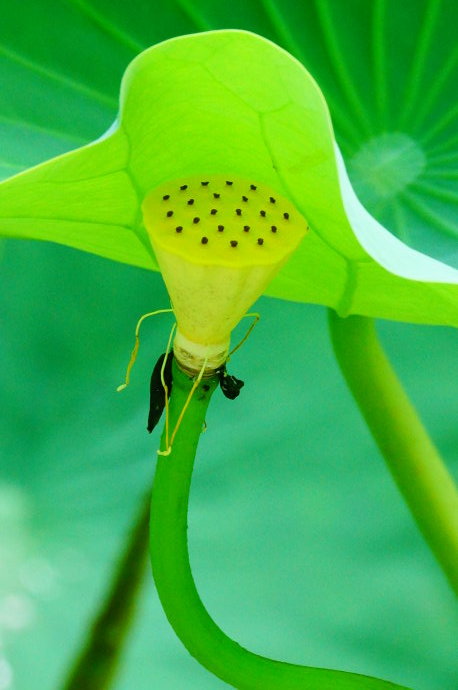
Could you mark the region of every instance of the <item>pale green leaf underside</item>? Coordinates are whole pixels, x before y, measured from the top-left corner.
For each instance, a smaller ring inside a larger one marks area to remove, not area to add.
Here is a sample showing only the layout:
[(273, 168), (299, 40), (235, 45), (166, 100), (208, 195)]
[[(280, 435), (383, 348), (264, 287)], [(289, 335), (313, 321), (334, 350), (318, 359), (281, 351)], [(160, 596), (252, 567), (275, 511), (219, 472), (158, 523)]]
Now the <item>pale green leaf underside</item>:
[(140, 54), (129, 66), (123, 79), (119, 123), (101, 140), (54, 159), (0, 183), (0, 233), (7, 236), (55, 241), (144, 268), (157, 268), (141, 219), (140, 202), (147, 191), (165, 180), (190, 174), (231, 173), (271, 185), (294, 202), (311, 224), (311, 233), (269, 288), (268, 294), (286, 299), (324, 304), (336, 308), (341, 315), (350, 313), (422, 323), (458, 325), (458, 271), (410, 249), (390, 235), (360, 206), (348, 181), (335, 142), (325, 101), (315, 82), (301, 64), (276, 45), (250, 32), (226, 30), (173, 38)]

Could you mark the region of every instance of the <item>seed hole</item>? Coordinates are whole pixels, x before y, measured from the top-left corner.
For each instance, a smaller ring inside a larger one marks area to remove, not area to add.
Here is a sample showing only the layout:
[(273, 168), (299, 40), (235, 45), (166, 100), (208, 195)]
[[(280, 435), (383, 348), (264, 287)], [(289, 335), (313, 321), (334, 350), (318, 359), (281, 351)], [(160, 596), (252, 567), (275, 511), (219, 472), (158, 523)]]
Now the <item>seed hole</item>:
[(233, 181), (226, 181), (226, 185), (230, 186), (233, 185)]
[(182, 190), (182, 191), (187, 189), (188, 185), (187, 184), (183, 184), (185, 185), (180, 186), (180, 190)]
[(194, 217), (193, 219), (193, 223), (195, 224), (199, 223), (200, 219), (199, 217)]
[(242, 200), (245, 202), (249, 201), (248, 200), (248, 197), (244, 196), (242, 196)]
[(213, 193), (214, 198), (217, 199), (215, 198), (220, 198), (220, 194), (218, 193)]
[(251, 190), (255, 190), (257, 189), (256, 185), (252, 184), (250, 184), (250, 188)]
[(217, 213), (217, 209), (213, 209), (215, 208), (211, 209), (210, 213), (212, 214), (210, 215), (215, 215)]
[(174, 216), (173, 215), (173, 211), (171, 210), (169, 210), (166, 215), (168, 217)]
[(208, 186), (209, 182), (210, 181), (202, 181), (201, 184), (203, 186)]
[(231, 240), (230, 243), (230, 244), (232, 247), (236, 247), (238, 244), (239, 243), (235, 240)]
[(274, 204), (275, 202), (276, 204), (276, 199), (271, 196), (269, 197), (270, 203)]
[(243, 215), (242, 214), (242, 210), (239, 208), (236, 209), (236, 214), (239, 216)]
[(194, 199), (189, 199), (187, 202), (188, 205), (193, 205), (194, 203)]
[(278, 232), (277, 231), (277, 226), (273, 225), (271, 227), (271, 231), (274, 233)]
[(259, 245), (263, 245), (264, 241), (264, 239), (262, 238), (258, 238), (257, 240), (257, 244)]
[(167, 194), (163, 196), (163, 200), (167, 200), (171, 197), (169, 196), (171, 195)]
[(284, 213), (283, 214), (284, 219), (288, 220), (289, 218), (289, 213), (286, 212)]
[(201, 244), (207, 244), (208, 242), (208, 238), (204, 236), (201, 239)]
[(224, 226), (222, 225), (218, 225), (218, 231), (221, 232), (224, 230)]
[(264, 217), (266, 216), (266, 212), (265, 210), (261, 210), (260, 213), (261, 216)]
[(244, 231), (247, 232), (250, 230), (250, 226), (246, 225), (243, 228)]
[(178, 226), (177, 225), (176, 230), (177, 233), (181, 233), (183, 229), (183, 227), (182, 226)]

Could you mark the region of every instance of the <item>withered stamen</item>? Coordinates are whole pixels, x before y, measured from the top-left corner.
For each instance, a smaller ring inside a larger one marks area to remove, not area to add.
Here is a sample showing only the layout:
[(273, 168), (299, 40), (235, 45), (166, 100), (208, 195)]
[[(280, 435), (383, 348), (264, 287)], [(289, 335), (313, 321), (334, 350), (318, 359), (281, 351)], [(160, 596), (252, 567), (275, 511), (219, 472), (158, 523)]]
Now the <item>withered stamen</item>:
[(230, 186), (233, 185), (233, 181), (226, 181), (226, 185)]
[(220, 194), (218, 193), (213, 193), (214, 198), (220, 198)]
[(194, 203), (194, 199), (189, 199), (187, 202), (188, 205), (193, 205)]
[(189, 185), (185, 184), (181, 186), (180, 185), (180, 190), (186, 190), (188, 186)]
[(218, 231), (221, 232), (224, 230), (224, 226), (222, 225), (218, 225)]
[(169, 211), (168, 211), (166, 215), (168, 216), (166, 217), (170, 217), (173, 216), (173, 211), (171, 210)]
[(248, 200), (248, 197), (244, 196), (242, 196), (242, 200), (245, 202), (249, 201)]
[(171, 197), (169, 196), (171, 195), (167, 194), (163, 196), (163, 200), (167, 200)]
[(285, 219), (289, 219), (289, 213), (285, 212), (284, 214), (283, 212), (283, 216)]
[(215, 208), (211, 209), (210, 213), (212, 214), (210, 215), (215, 215), (217, 213), (217, 209), (213, 209)]
[(250, 184), (250, 188), (251, 190), (255, 190), (257, 189), (256, 185), (252, 184)]
[(239, 216), (243, 215), (242, 214), (242, 213), (241, 209), (237, 208), (236, 210), (236, 214)]
[(201, 184), (203, 186), (207, 186), (209, 183), (209, 181), (202, 181)]
[(177, 225), (176, 230), (177, 233), (181, 233), (183, 229), (183, 227), (182, 226), (178, 226)]
[(199, 223), (200, 219), (199, 217), (194, 217), (193, 219), (193, 223), (195, 224)]
[(250, 226), (246, 225), (243, 228), (245, 232), (248, 232), (250, 230)]
[(258, 245), (263, 245), (264, 241), (264, 239), (262, 238), (258, 238), (257, 241)]
[(271, 231), (274, 233), (278, 232), (277, 231), (277, 226), (273, 225), (271, 227)]
[(239, 243), (235, 240), (231, 240), (230, 243), (230, 244), (232, 247), (236, 247), (238, 244)]
[(208, 242), (208, 238), (204, 236), (201, 239), (201, 243), (203, 244), (207, 244)]
[(261, 216), (264, 217), (266, 216), (266, 212), (265, 210), (261, 210), (260, 213)]

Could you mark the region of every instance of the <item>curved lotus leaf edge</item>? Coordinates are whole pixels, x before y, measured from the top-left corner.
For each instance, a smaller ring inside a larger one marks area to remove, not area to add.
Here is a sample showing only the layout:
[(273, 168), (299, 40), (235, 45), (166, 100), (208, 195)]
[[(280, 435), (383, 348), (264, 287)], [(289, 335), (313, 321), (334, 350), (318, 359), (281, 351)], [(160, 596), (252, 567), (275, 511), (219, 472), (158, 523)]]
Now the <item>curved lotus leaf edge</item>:
[(342, 202), (350, 225), (358, 241), (369, 255), (389, 272), (404, 278), (417, 281), (453, 284), (458, 284), (458, 270), (446, 264), (408, 246), (392, 234), (369, 213), (359, 200), (350, 182), (343, 158), (335, 141), (336, 161)]

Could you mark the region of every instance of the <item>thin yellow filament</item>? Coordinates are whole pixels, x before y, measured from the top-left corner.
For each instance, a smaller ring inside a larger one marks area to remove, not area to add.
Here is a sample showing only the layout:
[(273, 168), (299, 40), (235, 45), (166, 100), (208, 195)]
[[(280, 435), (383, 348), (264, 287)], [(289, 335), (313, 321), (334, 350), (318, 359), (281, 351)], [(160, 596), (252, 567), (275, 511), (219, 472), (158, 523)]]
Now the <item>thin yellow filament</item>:
[[(166, 450), (162, 451), (160, 450), (156, 451), (159, 455), (166, 456), (170, 455), (175, 437), (181, 424), (187, 409), (194, 394), (198, 386), (202, 379), (208, 359), (207, 355), (202, 365), (200, 372), (195, 380), (184, 405), (181, 411), (169, 442), (168, 437), (168, 390), (164, 381), (162, 380), (163, 385), (166, 392)], [(164, 362), (167, 360), (164, 357)]]
[[(165, 424), (166, 442), (167, 450), (169, 447), (169, 392), (168, 387), (166, 383), (164, 374), (166, 365), (170, 350), (173, 337), (177, 325), (176, 322), (172, 325), (167, 344), (166, 350), (161, 369), (161, 382), (164, 390), (165, 400)], [(167, 451), (162, 452), (158, 451), (158, 454), (168, 455), (170, 453), (170, 449), (167, 453)]]
[(167, 313), (173, 312), (173, 309), (161, 309), (148, 313), (147, 313), (140, 317), (137, 323), (135, 331), (135, 342), (127, 368), (125, 378), (125, 382), (117, 387), (117, 392), (124, 390), (129, 385), (130, 381), (130, 374), (137, 357), (140, 342), (139, 337), (139, 333), (141, 325), (145, 319), (158, 314)]
[(191, 389), (185, 404), (182, 410), (178, 419), (171, 438), (170, 443), (171, 447), (180, 426), (185, 413), (196, 390), (202, 379), (206, 365), (207, 365), (208, 357), (206, 357), (204, 361), (201, 369)]
[(260, 313), (247, 313), (241, 318), (253, 317), (254, 319), (253, 323), (251, 324), (242, 340), (231, 350), (226, 361), (229, 361), (230, 357), (245, 343), (255, 326), (260, 319)]

